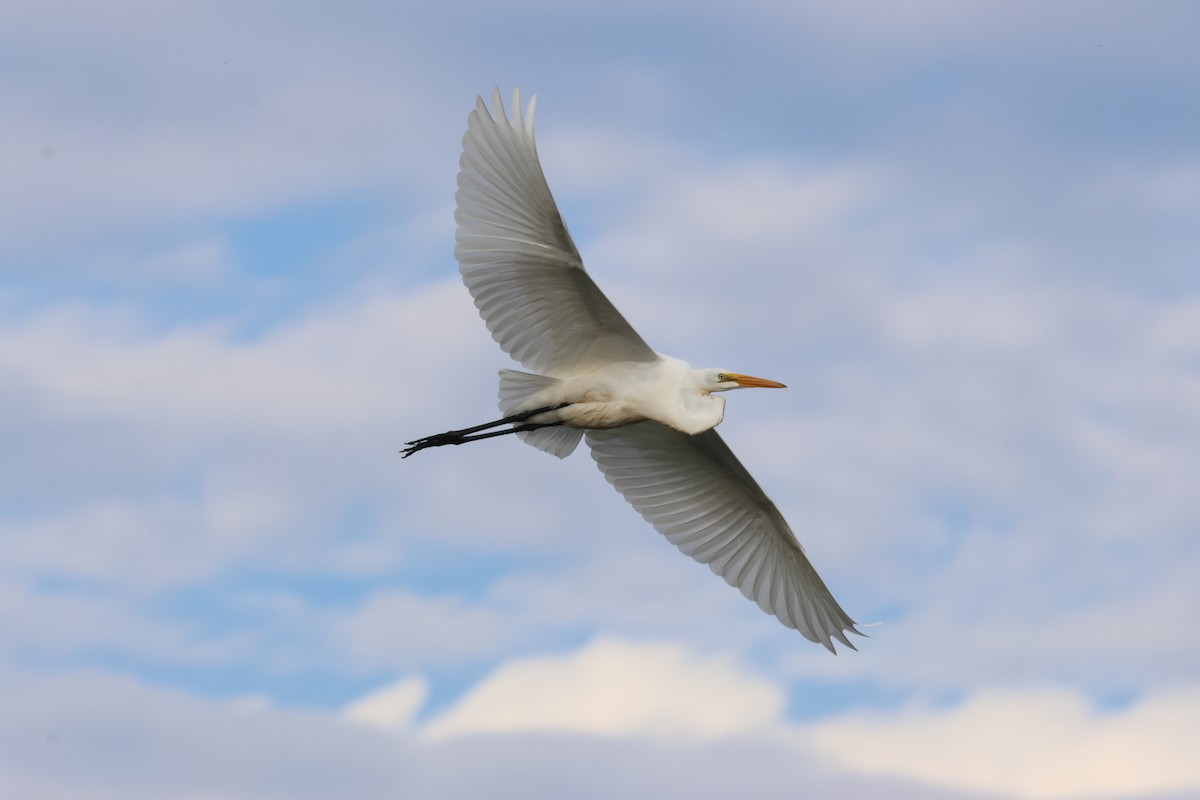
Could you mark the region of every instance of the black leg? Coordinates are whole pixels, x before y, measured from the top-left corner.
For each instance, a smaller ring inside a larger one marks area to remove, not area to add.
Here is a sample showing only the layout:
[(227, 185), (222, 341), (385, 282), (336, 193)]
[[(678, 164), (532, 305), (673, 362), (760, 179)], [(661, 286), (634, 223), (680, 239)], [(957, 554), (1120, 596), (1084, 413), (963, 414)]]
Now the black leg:
[[(478, 440), (527, 430), (531, 430), (559, 423), (528, 425), (520, 425), (536, 415), (566, 407), (567, 403), (551, 407), (542, 407), (464, 429), (449, 431), (405, 443), (409, 446), (402, 451), (405, 457), (425, 448), (452, 444), (456, 445)], [(471, 435), (502, 425), (516, 423), (515, 428), (478, 435)]]
[(449, 445), (459, 445), (470, 442), (527, 431), (556, 426), (563, 423), (547, 423), (545, 424), (520, 424), (508, 429), (471, 435), (469, 431), (478, 430), (478, 428), (453, 431), (424, 438), (411, 443), (402, 451), (404, 459), (425, 448)]

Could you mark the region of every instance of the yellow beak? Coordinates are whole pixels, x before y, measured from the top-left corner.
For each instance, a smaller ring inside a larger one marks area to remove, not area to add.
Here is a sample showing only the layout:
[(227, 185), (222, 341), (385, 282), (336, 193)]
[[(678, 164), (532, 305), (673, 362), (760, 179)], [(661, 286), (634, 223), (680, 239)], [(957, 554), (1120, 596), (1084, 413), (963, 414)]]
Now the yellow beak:
[(763, 388), (786, 388), (785, 384), (762, 378), (738, 374), (733, 374), (730, 379), (742, 387), (750, 388), (754, 387)]

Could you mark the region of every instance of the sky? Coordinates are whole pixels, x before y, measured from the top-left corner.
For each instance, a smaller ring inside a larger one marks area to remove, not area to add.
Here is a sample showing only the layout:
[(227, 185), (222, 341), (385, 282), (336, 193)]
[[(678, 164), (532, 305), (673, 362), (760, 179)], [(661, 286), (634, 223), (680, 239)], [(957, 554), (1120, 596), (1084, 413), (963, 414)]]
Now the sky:
[[(608, 796), (997, 799), (1188, 798), (1200, 793), (1200, 651), (1194, 620), (1200, 593), (1200, 181), (1200, 8), (1189, 2), (589, 2), (127, 2), (0, 5), (0, 708), (0, 795), (58, 800)], [(549, 183), (593, 278), (654, 348), (696, 363), (781, 380), (787, 391), (733, 393), (720, 432), (784, 513), (834, 594), (868, 635), (834, 656), (781, 625), (657, 535), (601, 478), (584, 448), (563, 462), (509, 438), (399, 458), (405, 440), (495, 418), (496, 371), (511, 365), (479, 320), (453, 261), (455, 173), (468, 111), (495, 87), (536, 95), (539, 150)]]

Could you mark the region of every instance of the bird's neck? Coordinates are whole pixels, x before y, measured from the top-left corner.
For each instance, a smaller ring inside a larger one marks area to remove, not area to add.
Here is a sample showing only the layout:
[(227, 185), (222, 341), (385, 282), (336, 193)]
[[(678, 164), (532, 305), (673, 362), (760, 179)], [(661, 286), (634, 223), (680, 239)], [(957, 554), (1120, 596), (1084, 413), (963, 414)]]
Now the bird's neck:
[(685, 389), (681, 394), (681, 403), (684, 419), (680, 421), (687, 424), (680, 429), (690, 434), (696, 434), (712, 428), (719, 424), (723, 418), (726, 399), (705, 390), (698, 391)]

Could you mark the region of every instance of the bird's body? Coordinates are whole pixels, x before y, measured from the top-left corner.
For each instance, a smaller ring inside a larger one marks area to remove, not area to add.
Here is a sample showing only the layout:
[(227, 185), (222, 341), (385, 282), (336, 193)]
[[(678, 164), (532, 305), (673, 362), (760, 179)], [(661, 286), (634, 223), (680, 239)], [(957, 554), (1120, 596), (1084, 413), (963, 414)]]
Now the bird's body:
[(534, 372), (500, 371), (501, 419), (408, 442), (405, 457), (424, 449), (511, 434), (560, 458), (570, 454), (585, 435), (600, 470), (639, 512), (684, 553), (704, 563), (781, 622), (833, 651), (833, 638), (852, 647), (844, 632), (859, 633), (820, 579), (782, 515), (715, 432), (725, 413), (725, 399), (714, 393), (745, 387), (784, 387), (781, 383), (725, 370), (692, 368), (687, 362), (654, 352), (611, 304), (588, 275), (550, 193), (537, 157), (532, 130), (534, 101), (522, 118), (519, 93), (514, 94), (512, 119), (505, 112), (497, 90), (490, 114), (481, 98), (469, 118), (458, 181), (456, 254), (464, 281), (493, 337), (507, 353)]
[(608, 364), (580, 374), (565, 373), (546, 376), (556, 378), (556, 383), (530, 397), (518, 406), (502, 409), (508, 414), (550, 406), (563, 406), (530, 418), (531, 423), (557, 422), (574, 428), (587, 429), (606, 429), (619, 427), (644, 420), (653, 420), (689, 434), (699, 433), (720, 424), (724, 414), (725, 399), (706, 390), (688, 363), (676, 358), (660, 355), (654, 361), (644, 362), (625, 361)]

